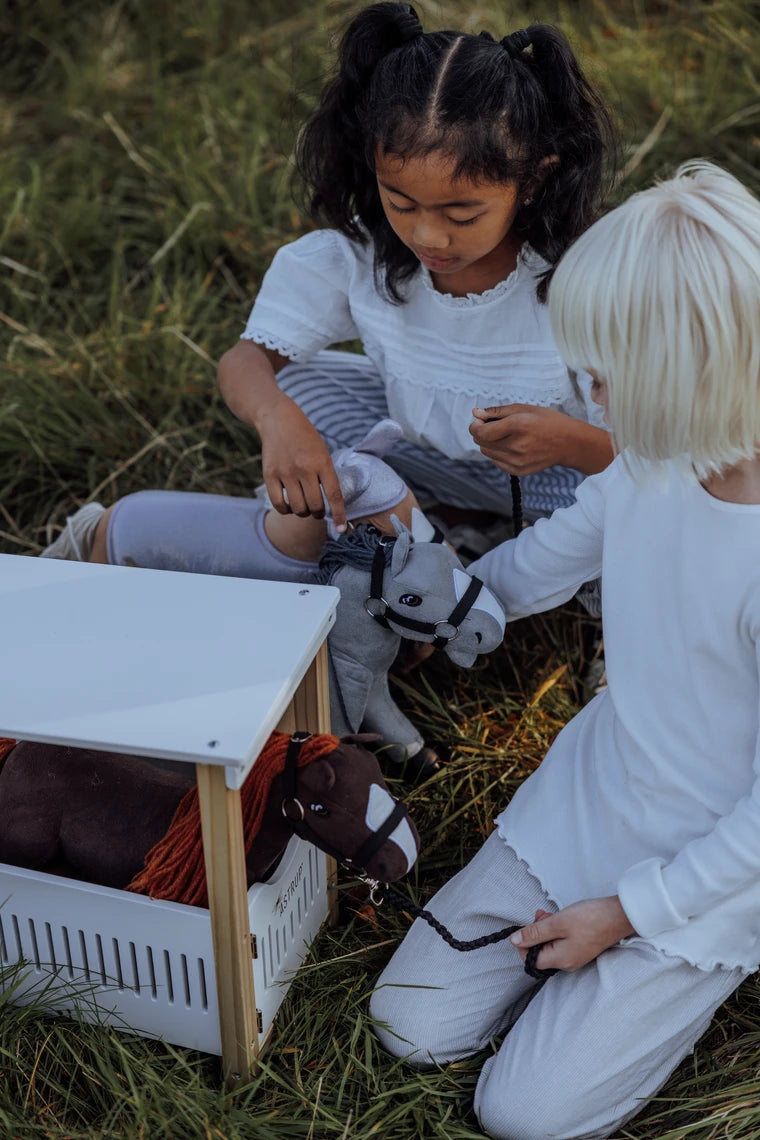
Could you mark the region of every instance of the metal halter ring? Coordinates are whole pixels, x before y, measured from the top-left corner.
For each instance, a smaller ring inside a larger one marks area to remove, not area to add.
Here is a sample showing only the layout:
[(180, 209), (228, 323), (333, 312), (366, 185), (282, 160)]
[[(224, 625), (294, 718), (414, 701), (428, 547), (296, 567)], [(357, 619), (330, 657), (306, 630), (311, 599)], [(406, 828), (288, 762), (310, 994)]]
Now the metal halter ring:
[(378, 598), (369, 595), (364, 601), (364, 607), (368, 615), (376, 619), (384, 617), (389, 607), (389, 603), (382, 597)]
[(294, 822), (293, 818), (289, 816), (286, 809), (286, 805), (292, 803), (296, 805), (300, 813), (300, 815), (295, 822), (303, 821), (305, 817), (305, 813), (302, 803), (296, 798), (294, 797), (290, 799), (283, 798), (281, 806), (281, 811), (284, 817), (291, 822)]
[[(434, 629), (436, 637), (449, 642), (459, 636), (460, 628), (445, 620), (441, 620), (434, 623)], [(453, 632), (449, 633), (441, 631), (438, 627), (445, 627)]]

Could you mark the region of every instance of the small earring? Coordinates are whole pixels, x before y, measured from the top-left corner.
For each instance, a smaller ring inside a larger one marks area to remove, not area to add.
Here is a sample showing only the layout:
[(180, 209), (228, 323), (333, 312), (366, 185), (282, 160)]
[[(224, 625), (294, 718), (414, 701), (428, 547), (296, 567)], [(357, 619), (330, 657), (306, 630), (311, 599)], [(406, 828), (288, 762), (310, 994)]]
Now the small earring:
[(533, 200), (532, 196), (527, 196), (523, 201), (523, 205), (526, 206), (532, 204)]

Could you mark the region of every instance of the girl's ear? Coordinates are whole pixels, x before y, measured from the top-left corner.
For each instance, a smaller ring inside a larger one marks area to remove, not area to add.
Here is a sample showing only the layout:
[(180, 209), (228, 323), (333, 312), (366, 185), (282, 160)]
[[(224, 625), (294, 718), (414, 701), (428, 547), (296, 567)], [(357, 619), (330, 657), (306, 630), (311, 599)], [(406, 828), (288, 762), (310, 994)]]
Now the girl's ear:
[(539, 161), (536, 173), (528, 185), (522, 204), (526, 206), (531, 204), (546, 179), (555, 167), (559, 165), (560, 160), (558, 154), (551, 154), (543, 158)]

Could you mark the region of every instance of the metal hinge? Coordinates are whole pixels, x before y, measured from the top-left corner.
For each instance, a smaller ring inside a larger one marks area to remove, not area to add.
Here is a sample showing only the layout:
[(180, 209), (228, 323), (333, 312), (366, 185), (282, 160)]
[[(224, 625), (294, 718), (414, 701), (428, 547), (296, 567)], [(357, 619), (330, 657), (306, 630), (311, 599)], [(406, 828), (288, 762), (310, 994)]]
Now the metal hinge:
[(252, 959), (258, 959), (258, 951), (257, 938), (255, 934), (252, 933), (249, 935), (251, 948), (251, 953)]
[(261, 1010), (256, 1009), (256, 1016), (257, 1030), (259, 1034), (263, 1034), (263, 1015)]

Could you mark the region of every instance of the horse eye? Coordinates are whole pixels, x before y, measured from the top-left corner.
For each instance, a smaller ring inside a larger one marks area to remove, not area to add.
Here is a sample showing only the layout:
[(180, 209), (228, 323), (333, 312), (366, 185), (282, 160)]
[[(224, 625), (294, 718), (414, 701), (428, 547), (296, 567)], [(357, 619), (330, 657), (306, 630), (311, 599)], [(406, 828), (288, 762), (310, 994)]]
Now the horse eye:
[(330, 815), (329, 810), (319, 803), (313, 803), (309, 805), (309, 810), (314, 814), (318, 816), (325, 817)]
[(407, 594), (401, 595), (399, 599), (400, 604), (412, 607), (419, 606), (422, 602), (422, 598), (415, 594)]

